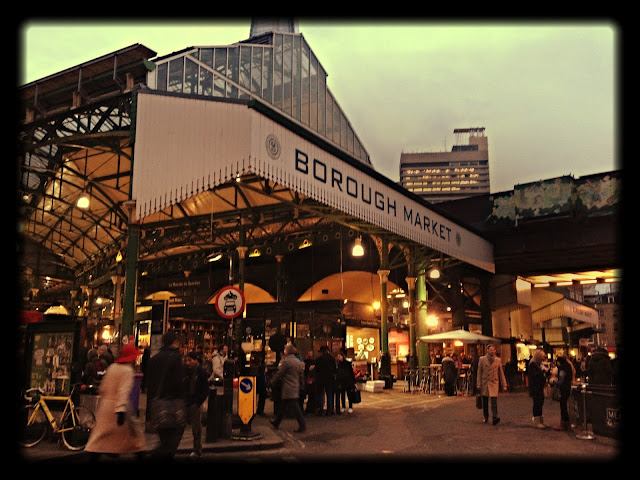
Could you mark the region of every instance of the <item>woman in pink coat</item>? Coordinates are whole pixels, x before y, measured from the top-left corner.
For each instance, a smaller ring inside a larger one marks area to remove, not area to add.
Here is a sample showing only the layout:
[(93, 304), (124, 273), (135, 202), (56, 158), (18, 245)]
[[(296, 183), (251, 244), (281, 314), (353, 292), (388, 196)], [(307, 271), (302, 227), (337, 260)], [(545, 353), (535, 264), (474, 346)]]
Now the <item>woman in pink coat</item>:
[(93, 453), (92, 460), (97, 460), (101, 453), (110, 454), (124, 454), (135, 453), (138, 459), (142, 459), (146, 450), (145, 438), (143, 428), (133, 412), (129, 397), (134, 384), (134, 371), (133, 364), (141, 353), (134, 345), (124, 345), (117, 359), (107, 369), (99, 388), (100, 402), (96, 415), (96, 424), (90, 435), (85, 451)]
[(494, 345), (488, 345), (486, 355), (479, 358), (477, 376), (477, 386), (482, 398), (482, 402), (484, 419), (484, 423), (488, 423), (488, 407), (489, 397), (491, 400), (491, 407), (493, 422), (494, 426), (500, 421), (497, 410), (497, 398), (500, 388), (507, 391), (507, 384), (502, 363), (500, 358), (496, 356), (496, 349)]

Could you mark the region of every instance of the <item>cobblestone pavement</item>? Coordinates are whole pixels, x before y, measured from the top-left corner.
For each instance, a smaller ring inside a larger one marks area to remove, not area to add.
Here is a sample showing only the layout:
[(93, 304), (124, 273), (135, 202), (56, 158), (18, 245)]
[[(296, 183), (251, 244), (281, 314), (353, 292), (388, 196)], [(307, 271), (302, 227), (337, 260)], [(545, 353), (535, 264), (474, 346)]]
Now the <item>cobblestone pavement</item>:
[[(498, 399), (500, 422), (497, 426), (482, 423), (482, 412), (476, 409), (474, 397), (402, 392), (402, 384), (396, 383), (393, 388), (378, 393), (362, 392), (362, 402), (354, 406), (354, 412), (326, 417), (307, 415), (308, 428), (304, 434), (292, 433), (297, 426), (294, 419), (285, 419), (277, 431), (269, 424), (274, 404), (267, 400), (266, 416), (255, 416), (251, 423), (251, 436), (238, 436), (238, 431), (234, 429), (234, 438), (220, 438), (215, 442), (203, 441), (204, 453), (201, 461), (224, 462), (290, 462), (294, 461), (381, 462), (435, 462), (496, 461), (569, 462), (583, 465), (595, 462), (616, 462), (624, 459), (622, 440), (599, 435), (589, 441), (577, 437), (583, 430), (580, 425), (567, 432), (554, 431), (552, 427), (559, 422), (559, 403), (545, 399), (544, 412), (545, 430), (534, 428), (531, 419), (531, 400), (525, 392), (501, 393)], [(84, 462), (88, 459), (85, 452), (69, 452), (51, 440), (30, 449), (20, 449), (20, 457), (28, 461)], [(189, 461), (193, 438), (186, 428), (176, 461)], [(147, 434), (147, 448), (150, 452), (157, 444), (157, 435)], [(141, 414), (144, 415), (145, 399), (141, 396)]]

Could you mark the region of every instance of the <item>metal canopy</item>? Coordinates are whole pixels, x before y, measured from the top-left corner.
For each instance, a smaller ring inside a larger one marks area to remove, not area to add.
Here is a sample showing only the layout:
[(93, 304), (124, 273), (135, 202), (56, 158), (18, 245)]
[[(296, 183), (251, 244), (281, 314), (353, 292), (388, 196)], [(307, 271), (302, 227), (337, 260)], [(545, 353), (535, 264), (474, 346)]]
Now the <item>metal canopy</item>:
[[(133, 140), (131, 136), (133, 94), (128, 93), (24, 125), (20, 136), (24, 157), (20, 163), (19, 202), (19, 223), (21, 238), (21, 287), (24, 295), (37, 296), (45, 301), (51, 297), (65, 298), (70, 290), (84, 286), (110, 288), (117, 253), (125, 251), (131, 184)], [(379, 227), (254, 174), (246, 174), (239, 183), (234, 179), (177, 202), (142, 219), (139, 258), (142, 271), (159, 272), (170, 267), (171, 262), (187, 265), (189, 270), (204, 266), (207, 255), (216, 250), (229, 251), (239, 246), (241, 230), (248, 247), (270, 246), (286, 251), (289, 239), (315, 233), (322, 236), (343, 226), (371, 236), (386, 235), (391, 243), (408, 247), (410, 242)], [(413, 254), (420, 258), (437, 259), (443, 267), (460, 262), (421, 245), (413, 245)], [(405, 250), (399, 249), (391, 259), (391, 266), (406, 263)], [(89, 208), (80, 208), (77, 202), (85, 193), (89, 199)]]
[[(123, 245), (128, 217), (126, 202), (130, 198), (132, 105), (131, 92), (136, 85), (144, 84), (151, 65), (147, 60), (157, 54), (153, 51), (137, 43), (18, 88), (19, 107), (17, 205), (20, 256), (19, 273), (22, 296), (30, 298), (39, 294), (46, 301), (48, 292), (66, 292), (108, 270), (104, 267)], [(77, 202), (84, 194), (89, 199), (89, 208), (80, 208)]]
[[(153, 66), (146, 60), (156, 53), (140, 45), (134, 45), (18, 88), (23, 121), (19, 125), (18, 205), (21, 291), (24, 298), (61, 299), (82, 286), (112, 288), (111, 277), (114, 273), (116, 256), (126, 251), (127, 225), (131, 215), (133, 152), (137, 134), (137, 89), (145, 90), (146, 75)], [(286, 249), (292, 238), (311, 234), (324, 235), (344, 227), (378, 239), (382, 237), (395, 246), (389, 267), (393, 268), (407, 263), (408, 254), (425, 263), (437, 262), (441, 268), (461, 264), (460, 260), (394, 232), (370, 219), (331, 204), (309, 192), (274, 181), (269, 175), (246, 171), (239, 182), (232, 178), (190, 194), (140, 218), (141, 234), (138, 256), (142, 271), (159, 271), (170, 268), (170, 263), (198, 268), (212, 251), (235, 249), (241, 242), (251, 247), (270, 246), (273, 251)], [(322, 149), (343, 155), (313, 132), (275, 112), (260, 101), (253, 106), (267, 117)], [(89, 208), (79, 207), (78, 199), (88, 196)], [(369, 168), (369, 175), (380, 180), (381, 175)]]

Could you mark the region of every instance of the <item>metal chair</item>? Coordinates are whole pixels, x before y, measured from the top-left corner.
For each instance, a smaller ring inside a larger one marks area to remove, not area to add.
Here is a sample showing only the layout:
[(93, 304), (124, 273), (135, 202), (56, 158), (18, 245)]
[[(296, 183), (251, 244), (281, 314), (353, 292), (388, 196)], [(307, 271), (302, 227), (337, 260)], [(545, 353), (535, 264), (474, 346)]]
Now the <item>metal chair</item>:
[(469, 392), (469, 371), (466, 369), (459, 369), (458, 376), (456, 384), (457, 391), (467, 396)]
[[(407, 368), (404, 374), (404, 379), (403, 392), (407, 392), (411, 393), (415, 392), (418, 388), (417, 376), (417, 370), (413, 369)], [(412, 389), (413, 386), (413, 391)]]
[(423, 367), (421, 371), (420, 386), (420, 391), (423, 393), (427, 393), (430, 391), (430, 387), (431, 383), (430, 380), (431, 378), (428, 367)]

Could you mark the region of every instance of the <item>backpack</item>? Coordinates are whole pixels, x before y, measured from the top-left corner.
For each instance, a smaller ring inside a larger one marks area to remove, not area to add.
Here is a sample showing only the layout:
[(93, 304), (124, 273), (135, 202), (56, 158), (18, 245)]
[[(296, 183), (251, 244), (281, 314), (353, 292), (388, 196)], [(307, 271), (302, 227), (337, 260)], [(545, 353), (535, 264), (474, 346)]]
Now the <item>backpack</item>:
[(101, 379), (105, 373), (106, 369), (103, 362), (99, 359), (97, 359), (93, 361), (93, 366), (95, 371), (95, 375), (97, 379)]

